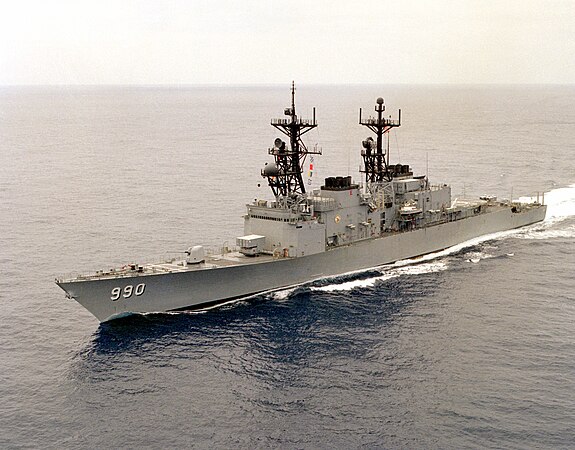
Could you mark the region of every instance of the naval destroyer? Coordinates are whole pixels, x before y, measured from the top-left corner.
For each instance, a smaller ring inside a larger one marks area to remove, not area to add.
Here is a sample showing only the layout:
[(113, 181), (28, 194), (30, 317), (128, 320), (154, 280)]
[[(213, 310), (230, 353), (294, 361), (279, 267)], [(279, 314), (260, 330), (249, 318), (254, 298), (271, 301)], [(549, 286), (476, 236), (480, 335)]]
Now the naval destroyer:
[(359, 111), (359, 124), (368, 128), (374, 135), (361, 142), (362, 183), (355, 183), (350, 176), (327, 177), (320, 189), (306, 190), (303, 174), (307, 157), (322, 151), (305, 145), (302, 136), (317, 126), (314, 107), (312, 119), (303, 119), (295, 111), (295, 88), (292, 83), (291, 106), (285, 109), (283, 118), (271, 120), (271, 124), (282, 134), (268, 151), (273, 160), (263, 167), (261, 174), (273, 192), (274, 200), (256, 200), (248, 205), (244, 220), (244, 235), (236, 238), (236, 247), (225, 246), (218, 251), (209, 251), (201, 245), (191, 246), (177, 258), (171, 258), (161, 263), (133, 264), (83, 275), (57, 278), (55, 283), (102, 322), (130, 314), (204, 308), (235, 299), (301, 284), (322, 278), (379, 266), (441, 250), (479, 236), (524, 226), (543, 220), (546, 212), (544, 202), (523, 203), (512, 201), (499, 201), (494, 197), (481, 197), (476, 200), (452, 200), (450, 185), (431, 184), (425, 175), (414, 175), (409, 165), (391, 164), (389, 150), (384, 140), (392, 129), (401, 125), (401, 109), (397, 120), (383, 117), (385, 106), (382, 98), (376, 99), (375, 116), (364, 117)]

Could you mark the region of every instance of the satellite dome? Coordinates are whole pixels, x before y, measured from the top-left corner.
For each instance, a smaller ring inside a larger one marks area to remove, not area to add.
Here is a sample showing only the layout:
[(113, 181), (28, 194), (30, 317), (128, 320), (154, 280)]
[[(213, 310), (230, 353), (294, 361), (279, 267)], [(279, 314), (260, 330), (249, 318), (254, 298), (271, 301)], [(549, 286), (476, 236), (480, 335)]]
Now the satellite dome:
[(382, 97), (378, 97), (380, 98), (377, 98), (376, 103), (379, 104), (383, 104), (384, 102), (383, 98)]
[(263, 170), (263, 175), (266, 176), (277, 176), (279, 172), (277, 165), (274, 163), (268, 163), (270, 164), (266, 164)]

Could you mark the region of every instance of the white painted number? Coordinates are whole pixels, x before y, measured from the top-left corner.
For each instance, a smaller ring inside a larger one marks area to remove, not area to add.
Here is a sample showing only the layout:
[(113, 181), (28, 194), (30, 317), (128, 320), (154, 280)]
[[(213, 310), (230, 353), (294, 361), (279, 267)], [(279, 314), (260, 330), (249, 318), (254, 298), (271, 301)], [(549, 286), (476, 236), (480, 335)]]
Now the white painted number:
[(126, 285), (124, 289), (123, 296), (125, 298), (130, 298), (133, 292), (133, 286), (131, 285)]
[(117, 287), (113, 289), (112, 290), (111, 300), (115, 301), (119, 299), (121, 291), (121, 288), (119, 287)]
[(112, 301), (117, 301), (121, 294), (125, 299), (130, 298), (134, 293), (137, 297), (143, 294), (145, 290), (145, 283), (142, 283), (137, 285), (136, 285), (135, 289), (133, 285), (126, 285), (123, 289), (123, 291), (121, 287), (116, 287), (112, 289), (111, 293), (111, 297), (110, 297)]
[(146, 284), (142, 283), (138, 285), (137, 285), (135, 289), (135, 292), (136, 296), (139, 296), (143, 294), (145, 290), (145, 285)]

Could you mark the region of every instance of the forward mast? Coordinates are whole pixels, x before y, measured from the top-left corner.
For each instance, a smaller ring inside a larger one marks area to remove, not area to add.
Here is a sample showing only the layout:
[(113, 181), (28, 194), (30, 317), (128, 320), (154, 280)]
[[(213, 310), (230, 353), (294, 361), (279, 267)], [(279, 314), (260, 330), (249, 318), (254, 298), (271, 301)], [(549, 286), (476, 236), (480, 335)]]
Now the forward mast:
[(262, 176), (266, 178), (278, 203), (284, 203), (288, 206), (298, 202), (305, 197), (306, 192), (303, 177), (303, 167), (308, 154), (321, 154), (321, 150), (316, 148), (312, 150), (308, 149), (302, 139), (303, 135), (317, 127), (314, 107), (312, 120), (299, 118), (296, 113), (295, 98), (295, 85), (292, 81), (291, 100), (291, 107), (285, 109), (284, 113), (288, 118), (271, 120), (271, 125), (289, 138), (287, 143), (280, 138), (276, 138), (273, 147), (267, 152), (274, 157), (274, 162), (266, 165), (262, 172)]

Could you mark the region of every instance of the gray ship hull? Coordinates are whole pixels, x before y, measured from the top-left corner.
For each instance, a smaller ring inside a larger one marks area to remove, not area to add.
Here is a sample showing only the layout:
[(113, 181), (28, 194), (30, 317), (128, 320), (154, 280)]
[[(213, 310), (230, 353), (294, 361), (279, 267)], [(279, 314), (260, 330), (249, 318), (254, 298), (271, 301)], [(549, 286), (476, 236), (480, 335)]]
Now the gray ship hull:
[[(472, 217), (400, 233), (392, 233), (376, 238), (368, 239), (312, 255), (292, 258), (270, 259), (255, 257), (248, 263), (200, 270), (180, 271), (169, 273), (147, 274), (135, 273), (131, 276), (82, 280), (58, 280), (57, 284), (102, 322), (134, 313), (162, 312), (181, 309), (193, 309), (233, 299), (301, 284), (320, 278), (374, 267), (438, 251), (483, 235), (516, 228), (542, 221), (545, 216), (546, 206), (538, 206), (514, 214), (510, 208), (504, 208)], [(115, 289), (124, 290), (126, 286), (145, 285), (145, 289), (137, 295), (131, 295), (127, 299), (121, 294), (117, 300), (112, 300), (110, 294)]]

